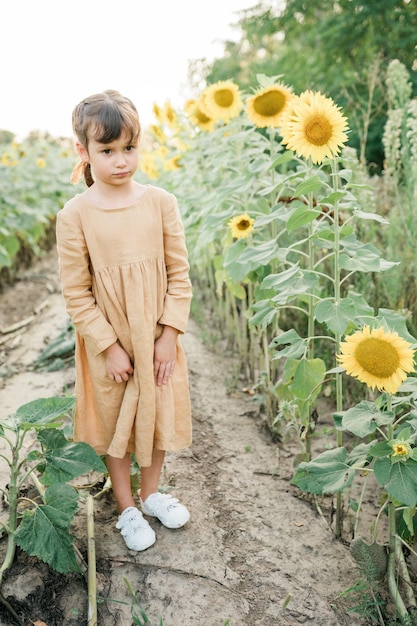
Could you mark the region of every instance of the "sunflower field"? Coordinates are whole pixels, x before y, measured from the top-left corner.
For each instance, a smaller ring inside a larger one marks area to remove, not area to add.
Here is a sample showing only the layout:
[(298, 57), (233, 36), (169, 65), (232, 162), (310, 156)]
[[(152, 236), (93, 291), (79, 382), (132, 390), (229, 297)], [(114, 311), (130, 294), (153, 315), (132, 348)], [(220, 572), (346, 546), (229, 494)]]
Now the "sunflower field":
[[(414, 591), (416, 574), (406, 557), (415, 553), (417, 525), (417, 383), (415, 365), (417, 327), (415, 227), (414, 215), (417, 173), (417, 110), (406, 69), (399, 61), (391, 61), (386, 80), (389, 108), (383, 139), (385, 159), (383, 175), (372, 175), (348, 143), (349, 120), (329, 96), (309, 89), (298, 94), (278, 76), (258, 75), (258, 88), (244, 94), (233, 81), (219, 81), (204, 88), (199, 97), (185, 103), (183, 110), (175, 110), (169, 102), (154, 105), (155, 122), (144, 131), (138, 181), (164, 187), (178, 197), (186, 233), (194, 292), (193, 316), (217, 335), (218, 344), (235, 356), (239, 371), (236, 382), (243, 380), (273, 434), (282, 441), (295, 440), (299, 448), (292, 485), (313, 496), (334, 495), (336, 504), (332, 531), (340, 539), (347, 508), (359, 519), (363, 498), (373, 479), (381, 493), (381, 509), (375, 513), (371, 544), (352, 542), (352, 553), (361, 569), (369, 593), (377, 595), (381, 577), (385, 575), (398, 622), (406, 625), (417, 605)], [(56, 213), (75, 190), (68, 181), (76, 159), (69, 142), (33, 137), (31, 142), (2, 147), (0, 174), (2, 182), (0, 245), (0, 265), (5, 278), (27, 253), (35, 255), (50, 242)], [(324, 399), (334, 418), (333, 440), (319, 455), (312, 454), (312, 442), (322, 428), (316, 404)], [(375, 560), (375, 547), (381, 548), (387, 564)], [(380, 520), (388, 519), (388, 537), (383, 536)], [(360, 484), (359, 497), (352, 499), (352, 485)]]
[[(386, 155), (384, 176), (371, 176), (353, 149), (346, 146), (350, 126), (340, 107), (322, 93), (308, 90), (298, 95), (278, 77), (258, 75), (258, 89), (244, 95), (233, 81), (220, 81), (203, 89), (199, 98), (186, 103), (183, 111), (174, 111), (169, 102), (153, 108), (157, 124), (151, 127), (143, 150), (140, 179), (169, 188), (179, 199), (188, 239), (196, 315), (213, 326), (240, 365), (240, 375), (253, 386), (250, 391), (273, 432), (282, 440), (295, 437), (300, 447), (292, 484), (313, 495), (335, 494), (334, 534), (341, 538), (345, 507), (351, 507), (358, 519), (370, 475), (382, 493), (380, 510), (376, 514), (371, 544), (352, 542), (352, 552), (373, 591), (379, 578), (374, 546), (384, 550), (379, 521), (388, 516), (389, 548), (385, 570), (397, 617), (406, 624), (412, 610), (417, 608), (413, 584), (416, 573), (409, 571), (405, 555), (415, 542), (417, 494), (417, 380), (415, 374), (416, 331), (414, 226), (413, 214), (417, 160), (416, 139), (417, 111), (404, 65), (394, 60), (387, 71), (388, 116), (383, 139)], [(310, 444), (321, 429), (316, 404), (323, 397), (333, 407), (334, 439), (331, 446), (313, 458)], [(361, 487), (359, 499), (351, 498), (352, 486), (359, 479)]]
[(68, 170), (74, 159), (71, 139), (56, 139), (33, 132), (23, 143), (13, 142), (0, 147), (0, 288), (8, 282), (12, 282), (18, 269), (29, 266), (33, 259), (55, 243), (55, 216), (57, 211), (71, 195), (73, 191), (68, 179)]

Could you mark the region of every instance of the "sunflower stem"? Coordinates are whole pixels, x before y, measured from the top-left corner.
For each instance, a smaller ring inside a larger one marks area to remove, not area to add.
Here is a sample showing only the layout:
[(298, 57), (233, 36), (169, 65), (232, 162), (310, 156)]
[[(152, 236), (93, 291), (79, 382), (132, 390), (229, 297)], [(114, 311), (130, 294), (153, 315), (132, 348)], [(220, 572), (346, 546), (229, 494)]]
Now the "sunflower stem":
[[(408, 615), (407, 609), (399, 590), (396, 572), (396, 566), (399, 556), (399, 551), (403, 552), (401, 545), (397, 542), (396, 521), (396, 508), (394, 503), (390, 500), (388, 507), (389, 533), (389, 547), (388, 570), (388, 587), (395, 604), (397, 610), (401, 618), (405, 619)], [(387, 430), (388, 439), (391, 440), (393, 436), (393, 423), (388, 423)], [(387, 393), (387, 409), (389, 413), (392, 409), (392, 395)]]
[(360, 516), (363, 500), (367, 485), (368, 479), (370, 475), (369, 472), (366, 476), (364, 483), (361, 490), (357, 510), (355, 517), (355, 521), (353, 533), (353, 537), (356, 538), (358, 530), (360, 518)]
[[(341, 295), (341, 291), (340, 244), (339, 215), (339, 205), (338, 200), (334, 200), (333, 217), (334, 247), (334, 300), (335, 306), (340, 305)], [(343, 509), (342, 492), (337, 492), (336, 497), (335, 534), (337, 538), (341, 538), (343, 527)], [(343, 384), (341, 372), (337, 372), (335, 376), (336, 394), (336, 407), (337, 413), (343, 409)], [(333, 190), (337, 199), (338, 183), (336, 161), (334, 157), (331, 162)], [(337, 447), (343, 447), (343, 432), (337, 429)], [(340, 344), (341, 336), (340, 332), (335, 332), (335, 345), (337, 350)]]
[(414, 588), (407, 565), (404, 555), (401, 542), (399, 536), (396, 534), (394, 538), (395, 542), (395, 549), (396, 561), (398, 565), (399, 573), (403, 581), (404, 585), (404, 593), (408, 606), (408, 610), (412, 607), (414, 611), (417, 607), (417, 604), (414, 592)]
[(95, 540), (94, 517), (94, 503), (92, 495), (88, 493), (87, 500), (87, 528), (88, 550), (88, 575), (87, 579), (88, 583), (88, 626), (97, 626), (97, 597), (96, 574), (96, 561)]
[(407, 610), (399, 590), (396, 575), (396, 536), (395, 505), (390, 501), (388, 510), (389, 520), (389, 548), (388, 571), (388, 585), (391, 596), (395, 604), (397, 610), (401, 618), (405, 619), (408, 614)]
[[(310, 292), (307, 297), (307, 334), (308, 340), (307, 355), (307, 359), (311, 360), (314, 356), (314, 340), (313, 342), (315, 325), (314, 312), (314, 301), (313, 296)], [(314, 259), (313, 230), (311, 221), (308, 225), (308, 269), (310, 272), (314, 271), (315, 265)], [(312, 406), (310, 402), (307, 409), (307, 421), (305, 433), (305, 451), (309, 459), (311, 455), (311, 420)], [(307, 206), (309, 211), (313, 211), (314, 201), (313, 192), (309, 192), (307, 195)], [(312, 169), (312, 162), (310, 157), (308, 163), (309, 176), (311, 175)]]

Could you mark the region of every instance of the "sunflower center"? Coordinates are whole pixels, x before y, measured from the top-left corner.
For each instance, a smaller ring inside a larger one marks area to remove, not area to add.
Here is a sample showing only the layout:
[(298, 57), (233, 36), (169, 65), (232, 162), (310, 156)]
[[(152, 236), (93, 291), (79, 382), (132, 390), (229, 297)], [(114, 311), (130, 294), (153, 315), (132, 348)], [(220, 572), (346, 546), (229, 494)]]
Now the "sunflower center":
[(230, 107), (233, 103), (234, 99), (232, 91), (229, 89), (217, 89), (214, 94), (214, 99), (217, 106), (224, 108)]
[(197, 109), (196, 113), (195, 113), (197, 120), (198, 118), (199, 123), (206, 123), (210, 121), (210, 118), (205, 115), (201, 110), (202, 109)]
[(405, 443), (398, 443), (393, 445), (393, 452), (394, 456), (409, 456), (410, 452), (409, 446)]
[(384, 340), (375, 337), (371, 337), (360, 342), (355, 349), (355, 356), (358, 362), (363, 369), (370, 374), (381, 379), (388, 378), (395, 373), (400, 363), (399, 353), (392, 344)]
[(287, 100), (285, 94), (281, 92), (277, 91), (271, 91), (260, 95), (255, 99), (254, 104), (254, 108), (256, 112), (260, 115), (265, 117), (274, 116), (281, 112), (285, 105)]
[(251, 225), (248, 219), (241, 219), (236, 225), (237, 229), (243, 231), (248, 229)]
[(316, 114), (307, 121), (304, 128), (305, 136), (308, 142), (317, 146), (322, 146), (327, 144), (331, 138), (333, 133), (333, 127), (327, 118), (320, 115)]

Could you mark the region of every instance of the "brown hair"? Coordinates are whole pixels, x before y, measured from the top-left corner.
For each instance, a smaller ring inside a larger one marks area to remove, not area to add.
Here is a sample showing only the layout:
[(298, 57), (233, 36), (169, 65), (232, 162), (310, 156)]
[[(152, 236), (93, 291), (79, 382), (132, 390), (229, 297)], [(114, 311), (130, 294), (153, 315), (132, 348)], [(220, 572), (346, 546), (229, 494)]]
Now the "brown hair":
[[(88, 139), (92, 138), (99, 143), (107, 144), (119, 138), (124, 131), (130, 134), (130, 142), (135, 143), (139, 140), (141, 129), (138, 113), (136, 107), (130, 99), (121, 95), (117, 90), (106, 90), (101, 93), (95, 94), (82, 100), (75, 108), (72, 115), (72, 124), (74, 133), (81, 144), (88, 150)], [(89, 188), (94, 182), (89, 163), (84, 163), (84, 179)]]

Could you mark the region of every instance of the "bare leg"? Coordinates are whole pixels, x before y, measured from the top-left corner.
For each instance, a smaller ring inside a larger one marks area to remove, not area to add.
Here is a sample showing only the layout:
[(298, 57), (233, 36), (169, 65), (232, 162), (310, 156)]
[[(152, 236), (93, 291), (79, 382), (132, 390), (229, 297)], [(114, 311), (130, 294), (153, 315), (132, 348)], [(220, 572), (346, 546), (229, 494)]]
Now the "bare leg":
[(152, 457), (152, 466), (141, 468), (141, 483), (140, 496), (143, 502), (149, 495), (158, 491), (159, 480), (165, 456), (165, 450), (158, 450), (154, 449)]
[(107, 455), (106, 460), (107, 467), (112, 485), (113, 493), (115, 497), (119, 514), (123, 512), (127, 508), (132, 506), (137, 507), (131, 492), (130, 475), (130, 452), (122, 459)]

